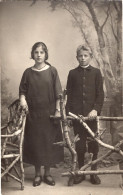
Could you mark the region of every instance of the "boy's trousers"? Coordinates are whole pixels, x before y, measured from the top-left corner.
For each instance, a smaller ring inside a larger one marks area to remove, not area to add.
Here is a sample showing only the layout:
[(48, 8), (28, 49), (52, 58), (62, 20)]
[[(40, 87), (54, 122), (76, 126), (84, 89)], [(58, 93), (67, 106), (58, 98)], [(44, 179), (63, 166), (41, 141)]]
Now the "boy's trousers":
[[(78, 160), (79, 170), (84, 164), (84, 155), (86, 151), (86, 145), (87, 137), (91, 137), (90, 135), (84, 127), (77, 121), (73, 121), (73, 125), (75, 137), (78, 133), (80, 140), (76, 142), (76, 149)], [(88, 143), (88, 151), (89, 153), (93, 153), (93, 157), (92, 160), (98, 159), (97, 158), (97, 157), (99, 149), (98, 143), (96, 141), (92, 141)], [(96, 121), (87, 121), (86, 124), (90, 127), (93, 132), (96, 132), (97, 130), (97, 125)], [(91, 170), (95, 170), (97, 169), (97, 165), (93, 165), (91, 168)]]

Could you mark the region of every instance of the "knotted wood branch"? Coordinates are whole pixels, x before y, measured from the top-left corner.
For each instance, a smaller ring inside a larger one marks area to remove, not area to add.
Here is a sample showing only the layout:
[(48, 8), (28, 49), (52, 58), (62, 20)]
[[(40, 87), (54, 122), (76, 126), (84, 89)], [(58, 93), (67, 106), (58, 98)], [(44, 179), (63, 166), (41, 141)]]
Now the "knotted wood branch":
[(64, 108), (63, 96), (61, 94), (60, 97), (60, 111), (62, 124), (63, 130), (63, 134), (66, 144), (66, 145), (69, 149), (70, 153), (71, 151), (72, 159), (72, 166), (71, 170), (74, 171), (76, 170), (77, 156), (77, 154), (74, 148), (69, 136), (69, 132), (67, 123), (67, 119)]

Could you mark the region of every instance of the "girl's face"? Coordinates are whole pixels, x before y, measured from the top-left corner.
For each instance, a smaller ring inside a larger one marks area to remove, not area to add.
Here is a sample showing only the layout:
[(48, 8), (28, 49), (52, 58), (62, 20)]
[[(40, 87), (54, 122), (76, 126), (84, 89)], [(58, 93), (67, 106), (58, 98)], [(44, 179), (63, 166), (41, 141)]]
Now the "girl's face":
[(82, 50), (82, 49), (78, 52), (77, 59), (79, 63), (81, 67), (82, 65), (83, 67), (89, 65), (90, 61), (91, 61), (91, 57), (88, 51)]
[(45, 52), (42, 48), (42, 46), (37, 47), (34, 51), (34, 58), (35, 62), (39, 64), (45, 61)]

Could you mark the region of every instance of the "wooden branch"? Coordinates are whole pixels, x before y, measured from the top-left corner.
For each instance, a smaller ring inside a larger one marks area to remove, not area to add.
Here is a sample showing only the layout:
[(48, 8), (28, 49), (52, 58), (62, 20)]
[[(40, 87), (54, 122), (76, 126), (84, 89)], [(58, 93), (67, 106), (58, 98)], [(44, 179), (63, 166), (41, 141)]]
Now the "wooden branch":
[(20, 154), (5, 154), (7, 155), (3, 155), (2, 159), (13, 158), (20, 156)]
[(97, 125), (97, 134), (101, 133), (99, 131), (100, 127), (99, 118), (97, 115), (96, 119)]
[[(99, 120), (106, 121), (123, 121), (123, 117), (108, 117), (102, 116), (98, 116)], [(52, 119), (61, 119), (61, 116), (57, 117), (52, 115), (49, 117)], [(67, 116), (65, 117), (69, 120), (75, 120), (76, 118), (71, 116)], [(83, 121), (85, 121), (89, 120), (89, 117), (83, 117)], [(93, 120), (97, 120), (95, 119), (97, 118), (93, 119)]]
[(112, 174), (123, 174), (123, 170), (111, 170), (97, 171), (79, 171), (81, 170), (74, 172), (72, 171), (64, 173), (62, 173), (63, 178), (64, 177), (69, 176), (73, 175), (71, 176), (82, 175), (97, 175)]
[(20, 160), (20, 164), (21, 176), (21, 182), (22, 180), (21, 186), (21, 190), (24, 190), (24, 172), (23, 161), (22, 150), (21, 152)]
[(112, 151), (108, 151), (108, 152), (99, 158), (93, 161), (89, 162), (85, 165), (80, 168), (81, 171), (83, 171), (87, 169), (89, 167), (95, 164), (96, 164), (101, 161), (105, 158), (112, 154), (114, 152)]
[(18, 176), (19, 179), (20, 177), (20, 175), (18, 170), (15, 165), (13, 167), (17, 176)]
[(106, 121), (123, 121), (123, 117), (108, 117), (102, 116), (98, 116), (99, 120)]
[[(99, 171), (85, 171), (87, 168), (95, 164), (96, 164), (101, 161), (105, 158), (113, 153), (115, 151), (108, 151), (108, 152), (99, 158), (95, 160), (88, 163), (82, 167), (81, 168), (79, 171), (70, 172), (62, 173), (62, 176), (67, 176), (74, 175), (72, 176), (79, 175), (87, 175), (90, 174), (88, 175), (96, 174), (94, 175), (99, 174), (97, 175), (104, 174), (122, 174), (123, 172), (123, 171), (115, 171), (113, 170), (109, 171), (111, 170)], [(123, 140), (117, 144), (116, 145), (115, 147), (119, 147), (123, 144)]]
[[(90, 162), (82, 167), (81, 168), (80, 170), (84, 171), (86, 169), (92, 165), (96, 164), (101, 161), (105, 158), (112, 154), (114, 151), (111, 150), (107, 152), (107, 153), (95, 160)], [(118, 145), (117, 143), (115, 147), (120, 147), (123, 143), (123, 141), (119, 142)]]
[(26, 114), (24, 110), (22, 113), (23, 120), (22, 127), (22, 132), (20, 140), (20, 153), (22, 157), (22, 149), (24, 138), (25, 128), (26, 118)]
[(6, 175), (16, 162), (20, 159), (20, 155), (18, 156), (17, 157), (10, 165), (11, 166), (8, 166), (6, 170), (1, 174), (1, 178), (5, 175)]
[(4, 135), (1, 135), (1, 138), (8, 138), (12, 137), (17, 136), (22, 132), (22, 129), (20, 129), (11, 134), (7, 135), (8, 134)]
[(85, 122), (83, 122), (82, 118), (81, 118), (70, 112), (69, 111), (69, 115), (77, 119), (85, 128), (88, 132), (93, 138), (95, 141), (96, 141), (102, 146), (114, 151), (119, 152), (123, 157), (123, 151), (119, 149), (119, 151), (117, 147), (116, 149), (115, 147), (108, 144), (104, 143), (97, 137), (95, 135), (89, 127)]
[[(52, 143), (55, 145), (58, 145), (62, 147), (67, 147), (68, 149), (68, 147), (65, 141), (61, 141), (61, 142)], [(79, 139), (79, 135), (77, 134), (74, 139), (72, 143), (72, 145), (76, 143)]]
[(12, 142), (7, 142), (7, 145), (13, 146), (13, 147), (18, 148), (20, 147), (16, 144), (10, 143)]
[(2, 158), (5, 152), (6, 146), (8, 139), (9, 138), (5, 138), (2, 146), (1, 147), (1, 158)]
[[(69, 132), (68, 128), (67, 119), (64, 108), (63, 101), (63, 95), (60, 95), (60, 110), (62, 125), (63, 129), (63, 133), (66, 144), (66, 145), (68, 148), (71, 154), (72, 158), (72, 164), (71, 171), (75, 171), (76, 170), (77, 160), (77, 154), (70, 139), (69, 135), (68, 131)], [(68, 182), (68, 185), (72, 186), (74, 182), (74, 178), (72, 176), (70, 179), (70, 182)]]
[(18, 98), (17, 101), (16, 99), (13, 103), (12, 101), (12, 105), (11, 103), (8, 108), (9, 109), (20, 102)]
[(65, 141), (63, 141), (59, 142), (53, 143), (53, 145), (58, 145), (62, 147), (66, 147), (67, 146)]
[(6, 129), (8, 125), (5, 125), (1, 127), (1, 131), (2, 130)]
[(62, 122), (63, 130), (64, 138), (66, 142), (67, 147), (68, 146), (70, 153), (71, 151), (72, 159), (72, 166), (71, 170), (74, 171), (75, 171), (77, 162), (77, 154), (75, 150), (69, 137), (68, 131), (69, 132), (68, 128), (66, 115), (64, 110), (62, 109), (64, 109), (63, 102), (63, 97), (64, 96), (60, 95), (60, 110)]
[[(63, 98), (61, 94), (60, 99), (60, 107), (61, 117), (57, 117), (51, 116), (51, 118), (55, 118), (63, 120), (62, 121), (63, 131), (66, 143), (71, 153), (73, 158), (72, 167), (71, 171), (66, 173), (62, 173), (62, 176), (69, 176), (73, 178), (77, 175), (89, 175), (96, 174), (94, 175), (109, 174), (123, 174), (123, 171), (116, 171), (112, 170), (104, 171), (86, 171), (84, 170), (91, 166), (95, 164), (96, 164), (101, 161), (106, 157), (110, 155), (111, 153), (116, 152), (122, 155), (123, 157), (123, 151), (119, 149), (121, 148), (119, 147), (123, 144), (123, 140), (119, 142), (116, 146), (112, 146), (104, 143), (97, 137), (96, 136), (84, 121), (89, 119), (88, 117), (84, 117), (80, 116), (79, 117), (69, 112), (70, 117), (65, 115), (65, 112), (63, 112), (63, 107), (64, 109), (63, 102)], [(101, 145), (105, 147), (110, 149), (110, 151), (109, 151), (105, 154), (99, 158), (93, 161), (91, 161), (87, 164), (82, 167), (81, 168), (79, 171), (76, 171), (76, 152), (73, 147), (69, 137), (67, 126), (67, 119), (74, 120), (79, 120), (79, 121), (85, 128), (93, 138), (96, 141)], [(101, 116), (94, 119), (95, 121), (96, 119), (98, 124), (99, 122), (99, 120), (105, 120), (110, 121), (112, 120), (123, 121), (123, 117), (103, 117)], [(63, 141), (62, 144), (64, 143)], [(99, 127), (99, 124), (98, 125)]]
[[(14, 161), (10, 162), (9, 166), (2, 168), (3, 172), (2, 171), (1, 177), (5, 176), (3, 175), (9, 176), (17, 181), (21, 183), (21, 190), (25, 189), (24, 188), (24, 172), (22, 155), (22, 151), (23, 147), (22, 146), (23, 144), (25, 127), (26, 117), (27, 112), (20, 107), (20, 103), (18, 99), (9, 106), (9, 115), (8, 120), (9, 120), (6, 126), (4, 126), (4, 129), (7, 128), (6, 133), (5, 135), (1, 135), (1, 138), (5, 140), (3, 144), (2, 151), (2, 158), (0, 159), (6, 159), (4, 160), (10, 159)], [(13, 146), (16, 150), (17, 148), (18, 153), (11, 153), (7, 154), (8, 145)], [(18, 140), (17, 144), (13, 144), (13, 139), (9, 139), (9, 138), (13, 138), (14, 136), (19, 137), (19, 142)], [(16, 166), (16, 164), (19, 160), (20, 166), (20, 176)], [(16, 176), (8, 172), (12, 169), (14, 169)], [(11, 158), (15, 158), (14, 160)], [(16, 177), (17, 175), (18, 177), (18, 178)]]
[[(23, 182), (15, 176), (8, 172), (7, 175), (13, 179), (21, 183)], [(5, 171), (5, 168), (1, 167), (2, 170)]]

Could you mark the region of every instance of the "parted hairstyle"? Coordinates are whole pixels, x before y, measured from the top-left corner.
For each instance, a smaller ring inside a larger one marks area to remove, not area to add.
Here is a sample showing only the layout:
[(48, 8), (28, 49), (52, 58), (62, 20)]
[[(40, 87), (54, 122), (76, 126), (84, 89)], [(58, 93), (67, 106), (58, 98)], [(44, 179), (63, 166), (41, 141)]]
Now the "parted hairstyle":
[(34, 59), (34, 52), (38, 46), (39, 47), (42, 46), (42, 48), (45, 53), (45, 60), (49, 59), (48, 58), (48, 50), (46, 45), (42, 42), (36, 42), (32, 47), (31, 54), (31, 58)]
[(79, 45), (76, 51), (77, 54), (77, 56), (80, 50), (88, 51), (91, 57), (93, 57), (92, 51), (91, 51), (90, 47), (89, 47), (86, 45)]

